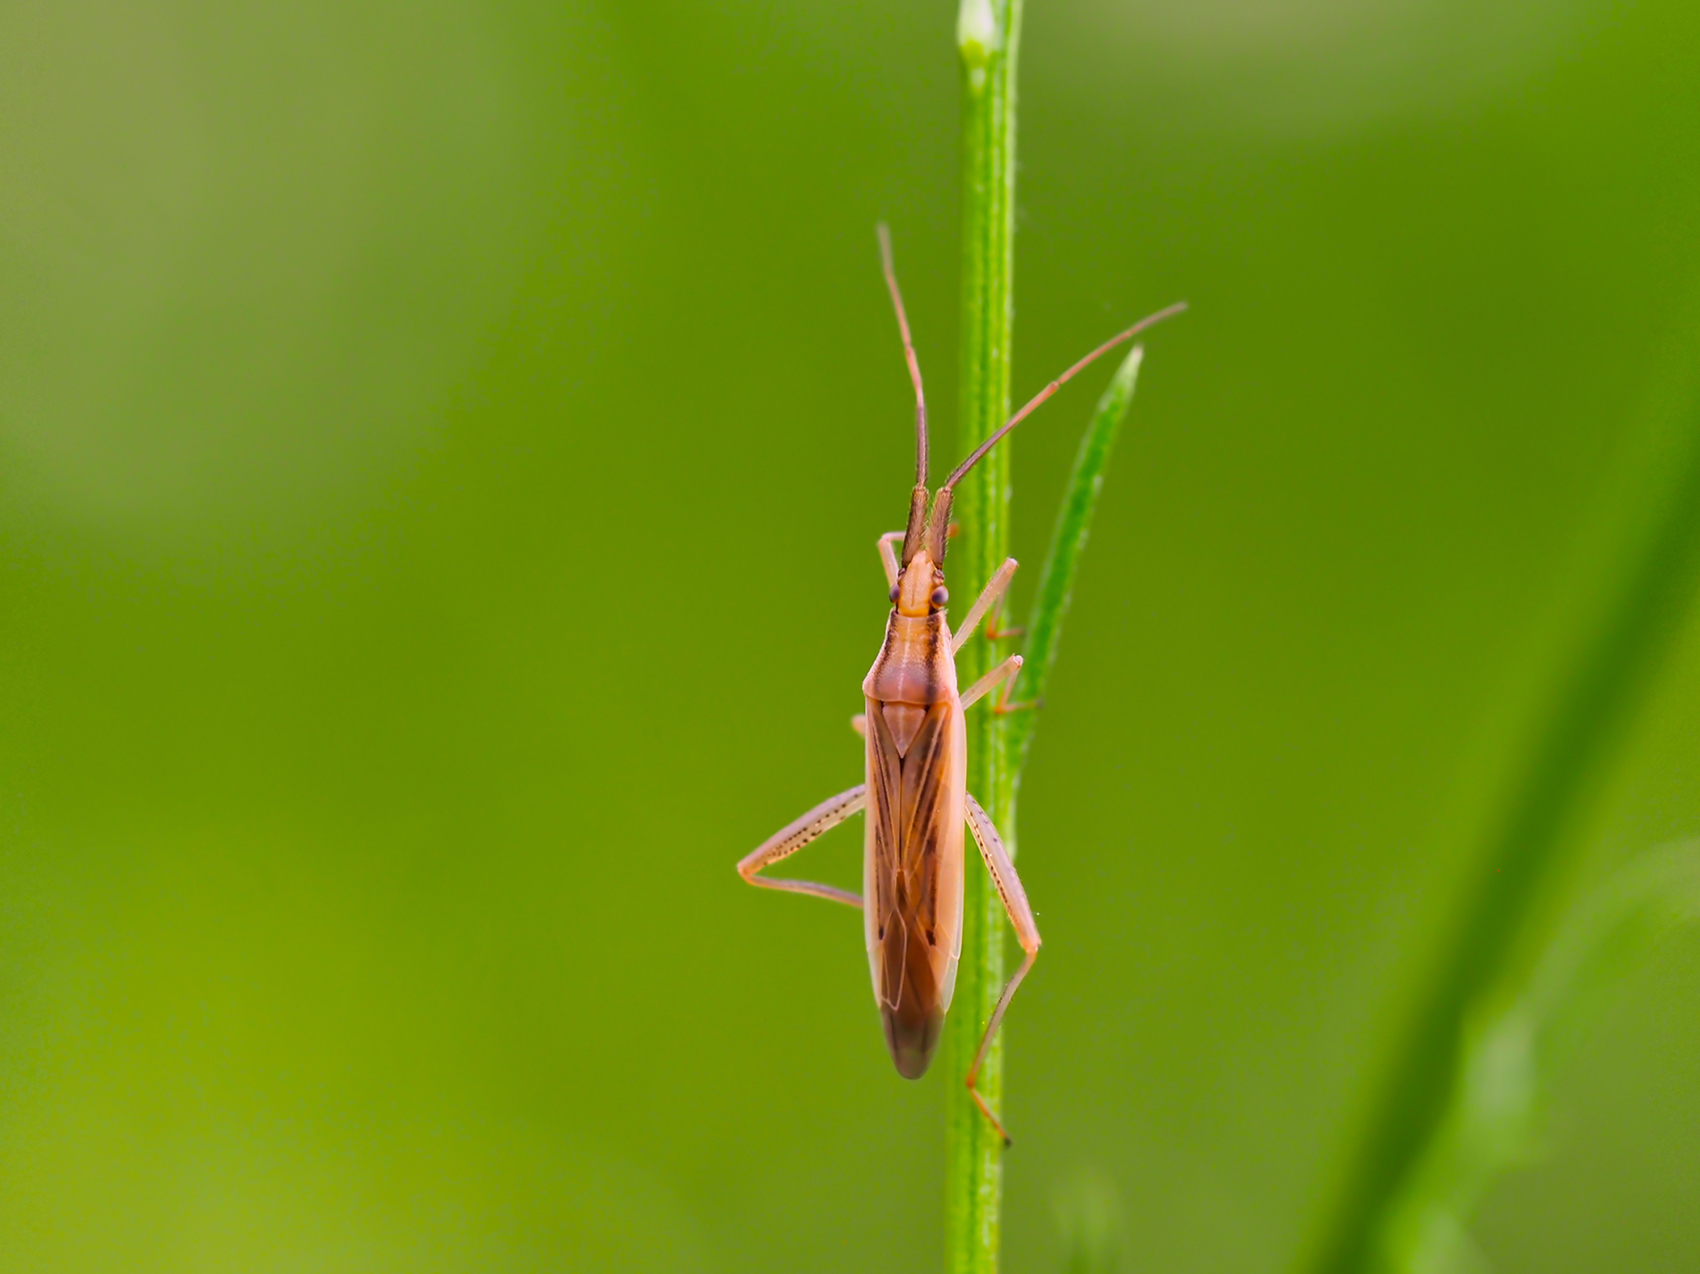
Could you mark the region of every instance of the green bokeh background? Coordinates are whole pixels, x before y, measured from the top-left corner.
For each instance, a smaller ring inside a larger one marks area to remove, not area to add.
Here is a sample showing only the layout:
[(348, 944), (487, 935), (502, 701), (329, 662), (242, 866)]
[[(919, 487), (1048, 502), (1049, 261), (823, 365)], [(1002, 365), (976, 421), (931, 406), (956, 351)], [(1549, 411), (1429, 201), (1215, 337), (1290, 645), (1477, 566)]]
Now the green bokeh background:
[[(909, 391), (875, 261), (872, 223), (890, 219), (944, 452), (954, 450), (956, 231), (954, 7), (946, 0), (206, 4), (14, 0), (0, 9), (0, 1267), (14, 1271), (935, 1270), (941, 1258), (943, 1070), (907, 1085), (884, 1056), (854, 915), (740, 885), (732, 862), (801, 809), (855, 781), (861, 753), (847, 726), (886, 608), (873, 539), (901, 520), (909, 478)], [(1586, 600), (1579, 564), (1617, 518), (1615, 478), (1694, 362), (1700, 233), (1700, 11), (1684, 0), (1029, 0), (1023, 52), (1016, 391), (1024, 395), (1120, 324), (1181, 296), (1194, 310), (1152, 337), (1139, 398), (1114, 463), (1023, 794), (1021, 867), (1048, 945), (1009, 1021), (1008, 1269), (1056, 1270), (1071, 1197), (1117, 1198), (1134, 1271), (1277, 1271), (1303, 1246), (1452, 901), (1496, 778)], [(1496, 1191), (1477, 1234), (1501, 1271), (1692, 1271), (1700, 1255), (1700, 938), (1688, 936), (1629, 986), (1563, 1084), (1545, 1157)], [(1589, 875), (1636, 849), (1700, 831), (1700, 642), (1669, 667), (1590, 832)], [(1035, 564), (1100, 370), (1015, 440), (1017, 555)], [(820, 875), (853, 881), (859, 837), (841, 832), (811, 853)]]

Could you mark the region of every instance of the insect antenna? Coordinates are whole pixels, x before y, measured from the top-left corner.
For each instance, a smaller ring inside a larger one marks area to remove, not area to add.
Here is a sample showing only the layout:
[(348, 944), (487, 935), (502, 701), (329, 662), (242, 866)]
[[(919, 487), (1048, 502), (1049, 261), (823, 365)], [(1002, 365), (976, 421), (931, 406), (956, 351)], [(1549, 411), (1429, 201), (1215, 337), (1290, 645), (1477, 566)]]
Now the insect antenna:
[(906, 566), (922, 545), (927, 501), (928, 467), (928, 434), (923, 382), (894, 267), (890, 234), (885, 222), (876, 225), (883, 273), (894, 308), (915, 393), (917, 446), (916, 483), (912, 496), (901, 561)]
[(1178, 302), (1149, 315), (1104, 343), (1079, 360), (1046, 386), (982, 443), (951, 472), (940, 489), (934, 505), (929, 540), (935, 547), (934, 559), (942, 562), (954, 486), (1001, 440), (1072, 377), (1105, 353), (1154, 325), (1185, 310), (1186, 302)]
[(1148, 316), (1110, 339), (1085, 356), (1048, 384), (1002, 426), (977, 447), (947, 478), (941, 490), (950, 490), (1004, 437), (1076, 374), (1105, 353), (1159, 322), (1182, 312), (1187, 308), (1185, 302), (1178, 302)]

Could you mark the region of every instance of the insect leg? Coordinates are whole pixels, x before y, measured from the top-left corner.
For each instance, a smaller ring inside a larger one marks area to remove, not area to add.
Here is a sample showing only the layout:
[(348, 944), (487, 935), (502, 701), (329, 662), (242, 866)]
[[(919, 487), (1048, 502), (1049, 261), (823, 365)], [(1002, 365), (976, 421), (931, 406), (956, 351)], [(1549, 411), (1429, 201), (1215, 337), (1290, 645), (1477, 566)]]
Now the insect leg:
[(879, 538), (877, 545), (888, 582), (888, 587), (895, 587), (897, 583), (899, 564), (893, 545), (903, 540), (906, 534), (905, 530), (886, 533)]
[(1013, 678), (1023, 665), (1023, 656), (1016, 654), (1009, 657), (961, 693), (960, 698), (961, 706), (965, 710), (1002, 682)]
[(1032, 911), (1014, 866), (991, 819), (971, 794), (967, 795), (965, 804), (967, 821), (1025, 955), (1023, 962), (1008, 982), (989, 1020), (965, 1083), (978, 1106), (1007, 1146), (1011, 1140), (974, 1086), (991, 1041), (1016, 990), (1036, 959), (1041, 940)]
[(965, 617), (962, 624), (953, 635), (952, 654), (956, 654), (973, 634), (976, 626), (986, 611), (1006, 590), (1018, 566), (1016, 559), (1010, 557), (996, 571)]
[(1025, 635), (1025, 628), (1020, 626), (1002, 627), (1008, 600), (1007, 592), (992, 608), (985, 621), (984, 632), (988, 640), (993, 641)]
[(851, 722), (852, 729), (859, 735), (865, 739), (867, 732), (867, 717), (865, 713), (859, 713), (852, 716)]
[(1045, 703), (1042, 697), (1016, 702), (1010, 702), (1010, 696), (1016, 684), (1013, 676), (1004, 686), (996, 701), (992, 704), (991, 711), (996, 715), (1005, 715), (1021, 711), (1032, 710), (1042, 707)]
[(859, 784), (815, 807), (779, 831), (737, 864), (739, 875), (751, 885), (821, 897), (860, 908), (863, 900), (857, 894), (820, 883), (788, 879), (765, 878), (757, 875), (763, 868), (792, 854), (841, 822), (862, 810), (866, 802), (866, 784)]

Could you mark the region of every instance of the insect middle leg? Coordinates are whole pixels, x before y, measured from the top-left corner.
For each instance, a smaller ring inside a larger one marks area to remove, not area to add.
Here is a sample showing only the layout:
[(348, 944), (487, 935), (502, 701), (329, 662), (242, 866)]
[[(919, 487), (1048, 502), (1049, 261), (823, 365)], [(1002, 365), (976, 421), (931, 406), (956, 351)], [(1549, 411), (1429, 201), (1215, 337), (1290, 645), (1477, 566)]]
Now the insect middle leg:
[(763, 868), (792, 854), (849, 817), (861, 811), (866, 803), (866, 784), (859, 784), (815, 807), (779, 831), (737, 864), (739, 875), (751, 885), (820, 897), (861, 908), (862, 902), (860, 895), (821, 883), (789, 879), (766, 878), (758, 874)]
[(1014, 866), (991, 819), (971, 794), (967, 795), (965, 804), (967, 821), (1024, 953), (1023, 962), (1007, 983), (991, 1015), (965, 1082), (978, 1107), (1007, 1146), (1010, 1142), (1009, 1136), (976, 1089), (976, 1080), (993, 1037), (1014, 994), (1036, 959), (1041, 940), (1032, 911)]
[(989, 607), (1003, 595), (1018, 567), (1017, 559), (1009, 558), (995, 572), (965, 617), (961, 626), (953, 635), (952, 654), (956, 654), (973, 634), (976, 626)]
[[(977, 680), (960, 694), (961, 707), (965, 710), (1001, 683), (1008, 682), (1013, 685), (1013, 679), (1025, 662), (1020, 654), (1010, 656), (989, 672)], [(1007, 698), (1007, 687), (1003, 698)]]
[(1013, 703), (1008, 699), (1015, 682), (1015, 676), (1023, 665), (1023, 656), (1011, 655), (994, 669), (971, 685), (960, 697), (964, 710), (991, 690), (1000, 682), (1004, 683), (1003, 690), (991, 707), (994, 714), (1001, 715), (1037, 708), (1042, 705), (1042, 699), (1034, 699)]
[(1026, 627), (1016, 626), (1003, 627), (1008, 604), (1008, 596), (1006, 592), (992, 608), (985, 621), (984, 632), (988, 640), (993, 641), (1016, 637), (1025, 636)]

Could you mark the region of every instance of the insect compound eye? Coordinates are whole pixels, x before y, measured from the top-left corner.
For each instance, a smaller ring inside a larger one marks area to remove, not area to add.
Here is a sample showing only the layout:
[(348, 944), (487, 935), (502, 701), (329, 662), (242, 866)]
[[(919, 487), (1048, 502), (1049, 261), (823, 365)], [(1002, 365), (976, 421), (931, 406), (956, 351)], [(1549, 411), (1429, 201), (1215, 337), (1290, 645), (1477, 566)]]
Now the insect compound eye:
[(932, 606), (937, 607), (943, 607), (948, 603), (949, 597), (948, 590), (942, 586), (934, 588), (930, 598)]
[(889, 592), (889, 600), (895, 603), (899, 598), (901, 591), (901, 584), (893, 584)]

